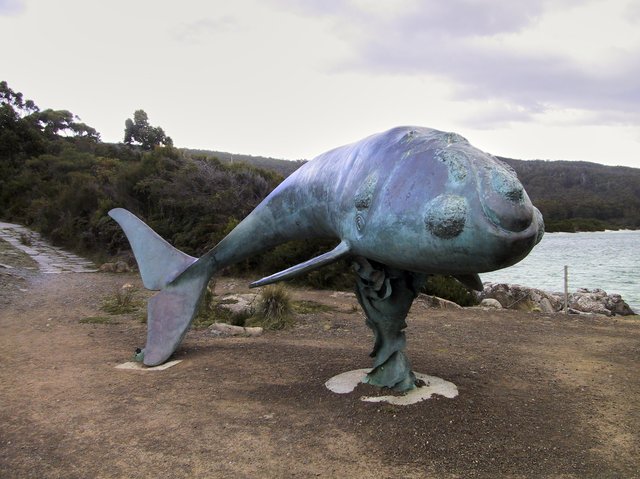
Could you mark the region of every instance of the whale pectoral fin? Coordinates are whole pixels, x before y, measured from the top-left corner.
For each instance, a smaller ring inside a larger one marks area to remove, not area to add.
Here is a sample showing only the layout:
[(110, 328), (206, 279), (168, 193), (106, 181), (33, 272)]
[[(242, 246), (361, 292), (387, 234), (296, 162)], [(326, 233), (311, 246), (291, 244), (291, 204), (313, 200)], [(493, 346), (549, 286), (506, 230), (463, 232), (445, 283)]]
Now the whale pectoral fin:
[(346, 241), (341, 241), (333, 250), (282, 271), (261, 279), (250, 284), (251, 288), (263, 286), (284, 280), (290, 279), (296, 276), (332, 263), (350, 254), (351, 252), (350, 247)]
[(483, 291), (483, 285), (481, 280), (478, 274), (465, 274), (463, 275), (454, 275), (454, 278), (465, 286), (469, 289), (477, 291)]

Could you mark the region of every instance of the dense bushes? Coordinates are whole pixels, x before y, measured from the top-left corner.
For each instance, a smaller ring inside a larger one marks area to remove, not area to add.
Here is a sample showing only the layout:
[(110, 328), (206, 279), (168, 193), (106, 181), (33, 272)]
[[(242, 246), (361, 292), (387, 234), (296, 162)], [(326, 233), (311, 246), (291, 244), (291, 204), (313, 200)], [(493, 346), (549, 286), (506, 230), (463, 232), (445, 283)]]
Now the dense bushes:
[[(58, 244), (94, 257), (125, 254), (130, 248), (120, 228), (106, 213), (113, 207), (123, 207), (140, 216), (165, 239), (188, 254), (199, 256), (212, 247), (238, 224), (283, 178), (278, 172), (259, 168), (237, 160), (222, 162), (210, 155), (195, 156), (170, 146), (104, 144), (94, 129), (82, 123), (68, 111), (41, 110), (33, 103), (0, 81), (0, 218), (29, 225)], [(574, 162), (526, 162), (504, 159), (515, 169), (533, 200), (545, 217), (547, 231), (581, 231), (611, 228), (640, 228), (640, 170)], [(229, 268), (228, 272), (256, 277), (276, 272), (333, 249), (335, 242), (329, 239), (288, 243)], [(315, 288), (353, 288), (353, 279), (348, 260), (312, 272), (295, 282), (305, 282)], [(465, 304), (473, 299), (453, 280), (435, 277), (428, 282), (426, 291)], [(242, 157), (288, 175), (298, 165), (279, 160)], [(147, 126), (157, 133), (161, 128)]]
[(545, 218), (545, 227), (548, 232), (561, 231), (571, 232), (580, 231), (600, 231), (606, 229), (640, 229), (640, 170), (635, 168), (607, 166), (593, 163), (570, 161), (523, 161), (503, 158), (516, 172), (534, 204), (539, 208)]
[[(193, 157), (170, 146), (135, 146), (103, 144), (94, 129), (75, 121), (75, 117), (69, 112), (40, 111), (36, 105), (0, 82), (0, 208), (2, 219), (21, 223), (39, 231), (55, 243), (94, 257), (124, 254), (129, 251), (129, 245), (119, 226), (106, 215), (111, 208), (123, 207), (140, 216), (159, 234), (175, 246), (189, 254), (199, 256), (210, 249), (237, 225), (282, 179), (279, 174), (239, 162), (223, 163), (212, 157)], [(331, 241), (318, 240), (286, 244), (229, 268), (229, 272), (259, 276), (276, 272), (332, 249), (334, 245)], [(314, 287), (334, 287), (353, 283), (347, 266), (340, 263), (306, 276)]]
[(462, 306), (473, 306), (478, 304), (478, 300), (475, 293), (469, 290), (463, 285), (452, 277), (439, 275), (433, 275), (428, 277), (426, 282), (422, 289), (423, 293), (450, 300)]

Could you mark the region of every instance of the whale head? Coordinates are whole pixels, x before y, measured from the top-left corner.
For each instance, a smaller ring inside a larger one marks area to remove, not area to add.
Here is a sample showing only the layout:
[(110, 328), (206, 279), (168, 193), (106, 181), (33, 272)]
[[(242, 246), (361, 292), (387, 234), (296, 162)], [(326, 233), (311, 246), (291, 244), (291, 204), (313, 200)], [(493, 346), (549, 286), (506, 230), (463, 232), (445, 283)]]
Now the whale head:
[[(385, 181), (372, 182), (370, 174), (355, 194), (355, 206), (372, 204), (368, 210), (359, 209), (355, 221), (359, 234), (355, 241), (357, 250), (381, 262), (406, 269), (428, 273), (459, 274), (486, 272), (510, 266), (524, 258), (541, 239), (544, 233), (544, 225), (541, 213), (532, 203), (514, 170), (505, 163), (471, 145), (460, 135), (423, 128), (392, 130), (396, 138), (386, 153), (399, 159)], [(367, 230), (373, 233), (367, 237)]]

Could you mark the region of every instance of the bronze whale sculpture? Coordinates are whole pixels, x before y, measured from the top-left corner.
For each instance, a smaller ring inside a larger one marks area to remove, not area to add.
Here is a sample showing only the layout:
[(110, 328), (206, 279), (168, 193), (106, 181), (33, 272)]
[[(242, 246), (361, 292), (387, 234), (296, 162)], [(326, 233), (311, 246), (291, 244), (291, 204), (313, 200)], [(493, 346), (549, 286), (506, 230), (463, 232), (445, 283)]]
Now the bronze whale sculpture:
[(406, 342), (403, 331), (406, 314), (428, 274), (449, 274), (475, 290), (482, 287), (478, 274), (509, 266), (521, 260), (541, 240), (544, 230), (542, 215), (533, 205), (512, 169), (492, 156), (479, 150), (458, 134), (419, 127), (398, 127), (324, 153), (305, 164), (287, 178), (217, 245), (198, 260), (172, 247), (129, 211), (118, 208), (108, 212), (122, 227), (133, 249), (145, 288), (161, 291), (149, 300), (147, 343), (140, 356), (147, 366), (164, 363), (179, 345), (194, 317), (209, 280), (218, 270), (290, 240), (322, 237), (340, 240), (335, 249), (303, 263), (255, 282), (250, 286), (259, 286), (290, 278), (348, 256), (353, 258), (356, 275), (357, 295), (375, 335), (374, 367), (367, 377), (368, 382), (402, 391), (415, 387), (416, 381), (404, 351)]

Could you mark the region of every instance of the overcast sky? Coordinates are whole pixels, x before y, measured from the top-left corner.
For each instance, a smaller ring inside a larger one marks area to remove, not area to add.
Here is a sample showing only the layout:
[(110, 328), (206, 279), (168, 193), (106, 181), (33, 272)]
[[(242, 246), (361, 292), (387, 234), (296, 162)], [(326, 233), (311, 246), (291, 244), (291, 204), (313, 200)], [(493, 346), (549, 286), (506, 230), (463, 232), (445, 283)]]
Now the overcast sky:
[(106, 0), (0, 0), (0, 78), (43, 108), (68, 109), (101, 133), (103, 141), (122, 142), (124, 122), (137, 108), (147, 111), (151, 124), (162, 127), (178, 147), (202, 148), (290, 159), (311, 158), (331, 148), (398, 125), (417, 125), (458, 132), (479, 148), (492, 154), (524, 159), (567, 159), (640, 167), (640, 0), (211, 0)]

